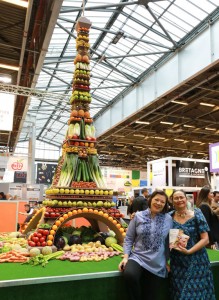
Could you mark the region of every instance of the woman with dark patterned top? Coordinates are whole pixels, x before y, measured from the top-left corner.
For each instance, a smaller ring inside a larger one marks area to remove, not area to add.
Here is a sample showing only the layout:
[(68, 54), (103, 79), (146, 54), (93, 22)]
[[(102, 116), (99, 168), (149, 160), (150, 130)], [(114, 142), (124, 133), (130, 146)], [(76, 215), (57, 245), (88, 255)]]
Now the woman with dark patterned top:
[(162, 191), (156, 191), (151, 194), (148, 202), (149, 208), (143, 211), (136, 213), (129, 225), (124, 243), (124, 257), (119, 266), (119, 270), (124, 272), (124, 276), (130, 300), (142, 300), (141, 280), (144, 276), (144, 285), (148, 288), (147, 299), (155, 300), (158, 299), (156, 292), (161, 289), (158, 287), (161, 285), (164, 278), (167, 277), (168, 269), (167, 263), (169, 250), (168, 247), (168, 237), (169, 231), (172, 226), (172, 219), (170, 215), (166, 213), (168, 210), (168, 196)]

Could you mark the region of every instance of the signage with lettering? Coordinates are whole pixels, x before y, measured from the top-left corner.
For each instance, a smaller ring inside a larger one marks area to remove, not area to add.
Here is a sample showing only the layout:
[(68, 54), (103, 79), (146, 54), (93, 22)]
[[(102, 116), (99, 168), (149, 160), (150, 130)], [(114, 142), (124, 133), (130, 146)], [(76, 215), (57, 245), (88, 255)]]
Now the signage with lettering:
[(25, 157), (16, 157), (12, 156), (14, 157), (10, 157), (8, 162), (7, 169), (10, 171), (27, 171), (28, 163), (28, 159)]
[(211, 172), (219, 172), (219, 143), (217, 143), (209, 145), (209, 152), (210, 164), (210, 168)]
[(197, 187), (201, 187), (205, 185), (211, 186), (210, 180), (209, 165), (209, 163), (200, 162), (193, 160), (195, 161), (186, 161), (180, 160), (182, 161), (176, 161), (176, 186)]
[(15, 171), (14, 174), (14, 183), (26, 183), (27, 179), (27, 172), (19, 171)]

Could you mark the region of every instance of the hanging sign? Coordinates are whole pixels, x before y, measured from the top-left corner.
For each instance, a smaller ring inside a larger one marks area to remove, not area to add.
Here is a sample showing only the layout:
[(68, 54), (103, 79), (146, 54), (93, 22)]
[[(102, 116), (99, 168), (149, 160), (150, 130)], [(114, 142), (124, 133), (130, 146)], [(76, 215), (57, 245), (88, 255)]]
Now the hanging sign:
[(14, 183), (26, 183), (27, 179), (27, 172), (19, 171), (15, 171), (14, 174)]
[(11, 94), (1, 93), (0, 94), (0, 130), (8, 131), (12, 131), (13, 123), (14, 105), (15, 100), (15, 96)]
[(210, 166), (210, 171), (213, 172), (219, 172), (219, 143), (217, 143), (209, 145), (209, 150)]
[(10, 171), (27, 171), (28, 167), (28, 159), (25, 157), (10, 157), (8, 163), (7, 169)]

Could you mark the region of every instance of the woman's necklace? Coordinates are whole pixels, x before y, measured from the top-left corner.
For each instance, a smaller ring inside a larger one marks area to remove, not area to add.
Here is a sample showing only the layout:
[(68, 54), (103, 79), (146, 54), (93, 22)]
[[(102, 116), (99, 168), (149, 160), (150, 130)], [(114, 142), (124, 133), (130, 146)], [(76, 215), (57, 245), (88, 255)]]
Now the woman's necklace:
[(180, 212), (176, 211), (176, 214), (182, 218), (185, 218), (187, 214), (187, 211)]

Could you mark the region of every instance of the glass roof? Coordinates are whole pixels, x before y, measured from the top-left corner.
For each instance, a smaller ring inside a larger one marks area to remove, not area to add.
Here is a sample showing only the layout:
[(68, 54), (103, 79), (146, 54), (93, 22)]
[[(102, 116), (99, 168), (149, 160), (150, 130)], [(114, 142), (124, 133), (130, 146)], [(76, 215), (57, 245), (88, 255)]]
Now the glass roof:
[[(35, 89), (49, 92), (42, 98), (32, 97), (28, 113), (30, 115), (36, 117), (36, 140), (47, 142), (55, 146), (61, 146), (63, 141), (71, 108), (69, 104), (69, 99), (72, 92), (72, 81), (74, 69), (73, 61), (76, 55), (75, 41), (76, 37), (75, 25), (79, 17), (83, 15), (91, 21), (92, 25), (90, 30), (91, 86), (92, 103), (90, 105), (91, 116), (95, 117), (99, 112), (117, 99), (129, 87), (141, 81), (146, 74), (148, 69), (160, 59), (184, 45), (186, 36), (188, 42), (191, 31), (212, 13), (219, 5), (219, 0), (186, 0), (150, 1), (146, 0), (136, 1), (124, 1), (112, 0), (108, 1), (96, 0), (76, 0), (64, 1), (52, 37), (37, 84)], [(19, 141), (25, 141), (28, 137), (28, 133), (22, 131)], [(145, 4), (140, 6), (138, 2)]]

